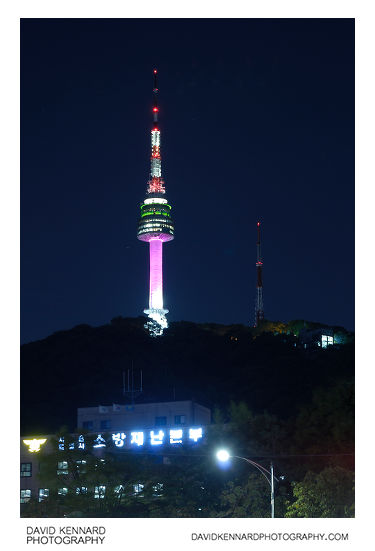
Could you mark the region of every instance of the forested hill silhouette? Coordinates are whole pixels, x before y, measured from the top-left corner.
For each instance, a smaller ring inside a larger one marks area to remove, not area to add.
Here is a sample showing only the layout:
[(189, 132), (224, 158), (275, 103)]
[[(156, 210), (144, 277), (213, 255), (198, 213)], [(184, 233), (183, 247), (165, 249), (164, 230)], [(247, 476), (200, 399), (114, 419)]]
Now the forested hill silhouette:
[(172, 323), (162, 338), (151, 338), (144, 328), (145, 318), (128, 318), (116, 317), (107, 325), (96, 327), (79, 325), (69, 330), (59, 331), (44, 339), (21, 346), (21, 434), (54, 433), (64, 424), (71, 430), (76, 428), (76, 407), (127, 403), (122, 393), (122, 374), (133, 366), (135, 374), (143, 372), (143, 393), (136, 401), (145, 402), (193, 399), (211, 408), (219, 407), (224, 411), (231, 401), (244, 401), (254, 413), (267, 411), (283, 419), (295, 415), (300, 407), (309, 402), (315, 389), (331, 387), (339, 381), (352, 379), (354, 372), (354, 350), (353, 335), (341, 328), (334, 329), (345, 337), (346, 344), (320, 349), (305, 350), (298, 338), (301, 328), (313, 329), (324, 325), (300, 320), (287, 323), (265, 321), (260, 328), (254, 329), (240, 325), (202, 324), (182, 321)]

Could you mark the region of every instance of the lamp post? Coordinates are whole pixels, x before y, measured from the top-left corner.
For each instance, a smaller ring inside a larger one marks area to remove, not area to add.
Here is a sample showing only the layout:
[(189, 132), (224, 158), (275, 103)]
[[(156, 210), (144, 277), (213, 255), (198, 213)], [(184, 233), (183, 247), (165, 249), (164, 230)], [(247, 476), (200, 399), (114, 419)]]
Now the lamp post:
[(274, 480), (279, 481), (279, 480), (274, 474), (274, 468), (271, 460), (270, 466), (270, 470), (268, 470), (264, 467), (254, 461), (244, 457), (232, 455), (231, 456), (227, 450), (220, 450), (215, 454), (218, 460), (223, 463), (227, 462), (230, 458), (234, 458), (243, 460), (258, 469), (267, 481), (270, 486), (270, 492), (271, 514), (271, 518), (274, 518), (275, 507), (274, 498)]

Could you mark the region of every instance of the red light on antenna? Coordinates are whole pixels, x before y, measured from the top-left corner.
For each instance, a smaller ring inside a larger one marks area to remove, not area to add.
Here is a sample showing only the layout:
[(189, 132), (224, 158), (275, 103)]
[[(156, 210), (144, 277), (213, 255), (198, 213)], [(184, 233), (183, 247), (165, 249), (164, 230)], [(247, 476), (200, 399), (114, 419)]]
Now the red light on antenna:
[(157, 74), (157, 70), (155, 68), (153, 72), (155, 73), (153, 74)]
[(154, 107), (153, 110), (153, 112), (158, 112), (158, 108), (156, 107)]
[(257, 222), (257, 226), (259, 227), (260, 226), (260, 222)]

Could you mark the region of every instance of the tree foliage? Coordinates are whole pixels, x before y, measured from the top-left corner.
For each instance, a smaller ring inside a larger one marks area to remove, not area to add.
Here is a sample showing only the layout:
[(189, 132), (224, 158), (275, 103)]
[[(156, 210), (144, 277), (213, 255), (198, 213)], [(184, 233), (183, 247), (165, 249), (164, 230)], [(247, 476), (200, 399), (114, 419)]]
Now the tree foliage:
[(294, 517), (317, 518), (333, 518), (354, 517), (354, 473), (337, 466), (333, 467), (328, 467), (319, 473), (307, 472), (303, 480), (293, 484), (293, 493), (295, 500), (288, 504), (287, 510), (285, 516), (290, 518)]

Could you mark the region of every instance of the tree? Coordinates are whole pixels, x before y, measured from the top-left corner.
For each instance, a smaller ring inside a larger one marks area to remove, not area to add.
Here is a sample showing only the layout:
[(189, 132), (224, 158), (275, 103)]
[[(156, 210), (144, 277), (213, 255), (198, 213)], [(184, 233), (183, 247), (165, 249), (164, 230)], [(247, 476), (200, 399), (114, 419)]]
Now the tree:
[[(220, 503), (221, 507), (215, 516), (219, 517), (260, 518), (265, 518), (270, 517), (271, 513), (270, 494), (270, 486), (260, 473), (251, 473), (239, 484), (232, 481), (228, 482), (220, 497)], [(284, 490), (276, 493), (275, 500), (275, 517), (284, 517), (286, 505), (286, 499)]]
[(354, 473), (340, 467), (337, 466), (333, 467), (328, 467), (319, 473), (307, 472), (302, 482), (295, 482), (293, 485), (293, 494), (295, 498), (294, 502), (288, 504), (287, 510), (285, 516), (289, 518), (293, 517), (316, 518), (333, 518), (354, 517)]
[(305, 405), (301, 408), (296, 420), (294, 437), (296, 450), (303, 450), (303, 453), (330, 453), (333, 449), (337, 453), (352, 453), (354, 446), (354, 381), (350, 379), (340, 381), (330, 388), (323, 388), (315, 390), (311, 404)]

